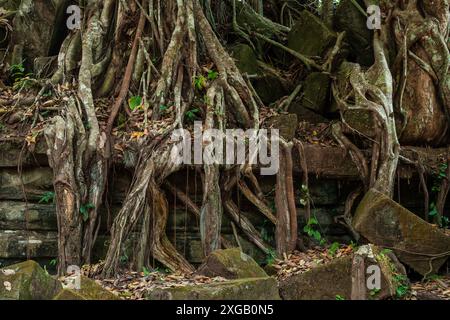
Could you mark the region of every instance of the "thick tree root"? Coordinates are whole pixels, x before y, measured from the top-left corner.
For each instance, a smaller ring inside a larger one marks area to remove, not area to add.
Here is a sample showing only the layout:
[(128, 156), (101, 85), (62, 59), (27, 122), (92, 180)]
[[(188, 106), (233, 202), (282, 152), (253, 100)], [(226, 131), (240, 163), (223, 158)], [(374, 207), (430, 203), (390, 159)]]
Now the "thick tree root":
[(65, 118), (57, 117), (52, 120), (52, 124), (47, 127), (45, 131), (45, 135), (48, 147), (48, 157), (50, 166), (53, 167), (55, 196), (57, 211), (58, 233), (58, 274), (65, 274), (69, 265), (81, 265), (82, 237), (82, 218), (80, 214), (81, 199), (78, 191), (79, 185), (78, 179), (80, 170), (80, 151), (72, 142), (80, 139), (81, 130), (79, 130), (80, 121), (73, 97), (69, 102)]
[(287, 143), (283, 140), (281, 140), (280, 167), (277, 177), (275, 200), (277, 214), (276, 235), (276, 243), (278, 256), (282, 257), (292, 251), (296, 248), (298, 239), (297, 220), (297, 214), (293, 184), (292, 173), (293, 164), (292, 163), (292, 152), (293, 142)]

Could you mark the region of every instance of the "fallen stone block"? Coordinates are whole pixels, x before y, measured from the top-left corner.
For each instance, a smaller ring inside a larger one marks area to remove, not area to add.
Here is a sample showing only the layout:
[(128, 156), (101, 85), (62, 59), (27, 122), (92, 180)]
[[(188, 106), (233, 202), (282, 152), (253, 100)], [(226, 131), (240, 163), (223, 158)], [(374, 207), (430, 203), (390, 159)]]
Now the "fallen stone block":
[(250, 75), (254, 75), (259, 73), (257, 61), (257, 57), (253, 50), (249, 45), (243, 44), (239, 44), (232, 48), (232, 54), (237, 66), (241, 72), (246, 73)]
[(84, 276), (80, 276), (79, 290), (76, 287), (76, 278), (68, 279), (74, 281), (69, 281), (70, 285), (66, 285), (63, 290), (62, 290), (55, 296), (53, 300), (120, 300), (117, 296), (105, 289), (94, 281)]
[(268, 127), (274, 129), (278, 129), (280, 136), (287, 140), (287, 141), (291, 141), (295, 137), (298, 126), (298, 119), (296, 114), (281, 114), (271, 118), (267, 120), (268, 124)]
[(375, 190), (370, 190), (365, 196), (359, 205), (354, 216), (353, 225), (356, 230), (364, 237), (374, 244), (388, 248), (392, 248), (400, 261), (406, 264), (422, 275), (427, 275), (436, 273), (445, 262), (450, 254), (450, 236), (442, 231), (437, 227), (428, 223), (416, 215), (381, 193)]
[(329, 94), (331, 81), (329, 75), (323, 73), (317, 72), (313, 72), (307, 76), (303, 83), (303, 95), (300, 104), (304, 107), (313, 111), (319, 114), (324, 114), (326, 111), (326, 107), (329, 103)]
[(13, 56), (10, 61), (14, 63), (25, 60), (32, 68), (34, 59), (38, 57), (44, 57), (48, 56), (57, 35), (59, 31), (55, 26), (64, 23), (64, 15), (62, 14), (65, 9), (64, 6), (65, 2), (61, 0), (50, 1), (40, 0), (35, 0), (31, 1), (21, 1), (18, 7), (12, 22), (11, 47), (15, 49), (12, 50), (17, 52), (16, 48), (20, 47), (23, 52), (22, 56)]
[(320, 114), (317, 113), (303, 106), (299, 100), (294, 100), (292, 104), (290, 106), (288, 110), (288, 112), (296, 114), (298, 118), (298, 122), (308, 122), (314, 124), (323, 123), (327, 123), (330, 121), (329, 120)]
[(202, 275), (209, 277), (217, 277), (219, 276), (228, 279), (257, 278), (263, 278), (268, 276), (263, 269), (248, 255), (243, 252), (238, 248), (232, 248), (234, 249), (219, 250), (215, 251), (208, 256), (205, 261), (198, 269), (196, 273)]
[(35, 262), (30, 260), (25, 262), (10, 266), (0, 270), (0, 300), (51, 300), (62, 288), (62, 284), (51, 276)]
[(224, 282), (192, 286), (176, 287), (172, 288), (156, 289), (150, 292), (147, 296), (147, 300), (280, 300), (276, 279), (268, 277), (263, 278), (257, 278), (233, 280), (228, 282)]
[[(336, 8), (335, 21), (335, 27), (338, 32), (345, 31), (346, 33), (346, 41), (350, 47), (356, 62), (364, 66), (372, 66), (374, 59), (373, 55), (372, 36), (372, 32), (367, 27), (367, 19), (354, 4), (354, 0), (341, 0)], [(357, 0), (357, 2), (364, 11), (366, 7), (363, 0)]]
[[(311, 56), (323, 56), (327, 49), (333, 46), (337, 38), (335, 33), (331, 30), (316, 16), (307, 10), (305, 10), (300, 13), (299, 19), (288, 34), (288, 47), (304, 55)], [(306, 33), (305, 30), (309, 30)]]
[(309, 271), (300, 274), (294, 275), (281, 281), (279, 285), (280, 291), (280, 295), (283, 300), (334, 300), (338, 299), (353, 300), (384, 299), (396, 295), (398, 290), (406, 288), (408, 284), (406, 273), (403, 267), (391, 252), (385, 252), (378, 247), (370, 245), (360, 247), (356, 253), (352, 255), (338, 258), (327, 264), (319, 266)]

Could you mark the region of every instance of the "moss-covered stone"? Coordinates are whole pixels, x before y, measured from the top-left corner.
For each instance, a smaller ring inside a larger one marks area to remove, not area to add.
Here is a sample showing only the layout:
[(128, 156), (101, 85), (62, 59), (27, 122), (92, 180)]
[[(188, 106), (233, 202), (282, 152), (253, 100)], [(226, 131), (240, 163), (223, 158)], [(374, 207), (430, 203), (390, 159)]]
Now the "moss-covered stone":
[(303, 83), (303, 96), (301, 101), (301, 105), (306, 108), (310, 109), (316, 112), (316, 113), (323, 114), (329, 101), (330, 79), (328, 75), (323, 73), (318, 72), (314, 72), (307, 76)]
[(53, 257), (57, 256), (57, 231), (41, 231), (43, 232), (20, 230), (0, 230), (0, 258), (21, 259), (33, 258), (31, 259), (46, 257)]
[(351, 273), (352, 257), (345, 257), (333, 261), (328, 264), (315, 268), (303, 274), (295, 275), (280, 282), (280, 294), (283, 300), (335, 300), (337, 294), (346, 299), (350, 299), (351, 293)]
[(16, 168), (0, 169), (0, 200), (24, 200), (25, 197), (23, 188), (25, 189), (26, 199), (31, 202), (32, 201), (39, 202), (45, 193), (53, 190), (53, 173), (50, 167), (41, 167), (37, 168), (24, 168), (19, 175)]
[(280, 78), (268, 73), (262, 72), (258, 77), (252, 80), (252, 84), (256, 92), (262, 101), (265, 105), (269, 105), (273, 103), (282, 97), (286, 96), (290, 93), (280, 80)]
[[(268, 105), (272, 103), (287, 94), (288, 92), (279, 78), (259, 67), (257, 56), (254, 51), (249, 45), (243, 44), (238, 44), (231, 49), (233, 58), (235, 59), (236, 64), (240, 71), (256, 77), (252, 78), (252, 84), (258, 95), (265, 104)], [(268, 69), (272, 68), (271, 66), (267, 66)]]
[(51, 204), (50, 205), (44, 204), (29, 203), (12, 201), (0, 201), (0, 229), (7, 230), (56, 230), (57, 226), (55, 205)]
[(64, 300), (69, 301), (82, 300), (90, 300), (88, 299), (87, 299), (76, 291), (74, 290), (67, 289), (63, 289), (52, 299), (55, 300)]
[(300, 15), (299, 19), (288, 34), (288, 47), (304, 55), (311, 56), (323, 56), (327, 49), (333, 46), (337, 38), (335, 33), (331, 30), (316, 16), (307, 10), (303, 10)]
[(356, 211), (353, 222), (354, 227), (359, 233), (370, 241), (380, 246), (393, 248), (399, 260), (408, 265), (416, 271), (423, 275), (436, 273), (448, 258), (450, 250), (450, 236), (443, 232), (437, 227), (428, 223), (388, 197), (373, 189), (368, 192), (360, 203)]
[(348, 110), (344, 112), (343, 117), (348, 125), (353, 129), (362, 134), (369, 137), (374, 137), (375, 135), (374, 122), (373, 115), (370, 111), (362, 110)]
[(246, 73), (250, 75), (254, 75), (258, 73), (258, 69), (257, 58), (253, 50), (249, 45), (243, 44), (238, 44), (232, 48), (232, 55), (236, 62), (237, 66), (241, 72)]
[(289, 108), (288, 111), (297, 115), (299, 123), (300, 122), (306, 122), (314, 124), (322, 123), (326, 123), (330, 121), (322, 115), (318, 113), (314, 112), (314, 111), (303, 106), (301, 99), (297, 99), (292, 102), (292, 103)]
[[(292, 276), (280, 282), (280, 294), (283, 300), (335, 300), (339, 297), (349, 301), (352, 297), (352, 278), (353, 274), (352, 267), (356, 255), (363, 257), (364, 262), (364, 271), (370, 266), (377, 265), (381, 271), (380, 276), (380, 290), (365, 290), (365, 299), (384, 299), (395, 295), (398, 282), (399, 275), (406, 279), (405, 271), (402, 265), (398, 263), (395, 256), (384, 254), (381, 249), (373, 245), (368, 245), (359, 248), (359, 250), (352, 255), (336, 259), (327, 264), (319, 266), (307, 272)], [(364, 287), (371, 273), (366, 273), (362, 279)]]
[(298, 119), (296, 114), (280, 114), (273, 117), (268, 120), (268, 127), (274, 129), (278, 129), (281, 136), (288, 141), (291, 141), (295, 137), (296, 131), (298, 127)]
[[(342, 111), (344, 119), (348, 126), (360, 133), (366, 136), (370, 137), (374, 137), (375, 133), (374, 126), (374, 121), (373, 114), (368, 110), (339, 110), (339, 107), (336, 101), (333, 98), (333, 102), (330, 107), (328, 111), (333, 113), (335, 112)], [(354, 64), (346, 61), (340, 65), (339, 70), (337, 74), (337, 83), (343, 83), (343, 84), (348, 82), (349, 76), (352, 71)]]
[(62, 284), (48, 274), (35, 262), (30, 260), (25, 262), (10, 266), (0, 270), (0, 300), (51, 300), (62, 288)]
[(5, 140), (1, 141), (0, 146), (0, 168), (12, 168), (16, 169), (19, 164), (26, 166), (34, 166), (39, 165), (44, 166), (48, 166), (48, 158), (46, 153), (47, 145), (44, 139), (38, 137), (37, 142), (32, 152), (28, 152), (21, 156), (22, 153), (23, 141), (22, 139), (17, 139)]
[(20, 5), (21, 1), (22, 0), (0, 0), (0, 7), (5, 9), (6, 10), (10, 11), (14, 11), (18, 9)]
[(173, 288), (157, 289), (153, 290), (145, 297), (149, 300), (280, 300), (277, 286), (277, 282), (274, 278), (266, 277), (264, 278), (241, 279), (232, 281), (193, 286), (177, 287)]
[[(335, 25), (337, 32), (346, 31), (346, 41), (349, 45), (351, 50), (351, 55), (349, 58), (358, 63), (365, 66), (371, 66), (374, 60), (372, 42), (372, 36), (373, 32), (367, 28), (366, 24), (367, 18), (354, 4), (351, 0), (341, 0), (337, 8), (335, 16)], [(358, 0), (358, 2), (363, 10), (365, 9), (364, 1)]]
[(86, 277), (81, 276), (80, 289), (75, 289), (65, 288), (58, 293), (54, 298), (54, 300), (119, 300), (119, 298), (112, 293), (108, 291), (94, 281)]
[(60, 23), (64, 23), (64, 21), (58, 21), (58, 18), (64, 18), (63, 11), (64, 0), (54, 0), (50, 1), (46, 0), (22, 0), (12, 22), (13, 31), (11, 37), (11, 44), (12, 52), (18, 52), (15, 48), (23, 48), (22, 54), (14, 54), (10, 59), (11, 62), (16, 62), (25, 61), (28, 70), (32, 70), (34, 58), (49, 56), (54, 34), (59, 31), (54, 27)]
[(265, 272), (251, 257), (244, 253), (238, 248), (232, 248), (234, 249), (217, 250), (209, 255), (203, 265), (198, 268), (197, 273), (204, 276), (213, 277), (220, 276), (229, 279), (256, 278), (268, 277)]

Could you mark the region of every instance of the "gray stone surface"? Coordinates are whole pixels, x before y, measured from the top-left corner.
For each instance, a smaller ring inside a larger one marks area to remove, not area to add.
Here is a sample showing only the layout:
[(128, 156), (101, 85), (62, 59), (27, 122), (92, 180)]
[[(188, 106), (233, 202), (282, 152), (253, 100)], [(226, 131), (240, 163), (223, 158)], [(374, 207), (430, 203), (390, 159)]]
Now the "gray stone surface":
[(267, 275), (263, 269), (259, 266), (253, 258), (243, 252), (238, 248), (232, 248), (234, 249), (218, 250), (213, 252), (207, 257), (205, 262), (199, 267), (195, 273), (209, 277), (217, 277), (219, 276), (228, 279), (259, 278), (267, 277)]
[(450, 253), (450, 235), (445, 233), (436, 226), (430, 224), (386, 196), (373, 189), (368, 192), (360, 203), (354, 215), (353, 224), (354, 228), (364, 237), (373, 243), (385, 247), (392, 248), (400, 260), (411, 267), (416, 271), (423, 275), (428, 275), (436, 273), (449, 257)]
[(334, 45), (336, 38), (336, 34), (326, 26), (324, 24), (319, 18), (307, 10), (303, 10), (300, 15), (299, 19), (292, 28), (288, 36), (288, 47), (304, 55), (311, 56), (323, 56), (327, 49)]
[(277, 285), (277, 281), (273, 278), (263, 278), (241, 279), (227, 282), (221, 282), (203, 285), (179, 287), (163, 289), (156, 289), (149, 293), (147, 297), (148, 300), (280, 300)]
[[(380, 291), (376, 291), (365, 290), (365, 299), (383, 299), (394, 296), (399, 285), (408, 285), (403, 283), (398, 283), (398, 275), (402, 275), (406, 278), (405, 271), (402, 265), (398, 263), (395, 257), (391, 257), (381, 251), (381, 249), (372, 245), (368, 245), (359, 248), (358, 252), (352, 255), (339, 258), (301, 274), (295, 275), (281, 281), (279, 285), (280, 289), (280, 294), (283, 300), (335, 300), (339, 297), (349, 301), (352, 297), (352, 278), (353, 274), (352, 267), (356, 255), (359, 255), (364, 260), (363, 270), (370, 266), (378, 266), (381, 272), (380, 277)], [(373, 273), (365, 274), (363, 279), (365, 286), (368, 278)]]

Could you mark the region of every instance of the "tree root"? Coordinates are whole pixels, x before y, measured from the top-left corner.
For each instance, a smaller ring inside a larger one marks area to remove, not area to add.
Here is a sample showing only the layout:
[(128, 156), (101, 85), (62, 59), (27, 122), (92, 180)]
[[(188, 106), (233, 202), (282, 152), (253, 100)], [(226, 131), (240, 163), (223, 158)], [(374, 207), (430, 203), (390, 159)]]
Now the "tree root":
[(276, 235), (277, 254), (281, 257), (291, 252), (296, 248), (298, 239), (297, 224), (297, 215), (293, 185), (292, 172), (292, 150), (293, 144), (292, 142), (288, 143), (281, 139), (280, 168), (277, 177), (275, 196), (275, 202), (277, 214)]

